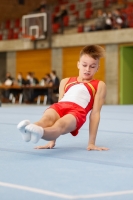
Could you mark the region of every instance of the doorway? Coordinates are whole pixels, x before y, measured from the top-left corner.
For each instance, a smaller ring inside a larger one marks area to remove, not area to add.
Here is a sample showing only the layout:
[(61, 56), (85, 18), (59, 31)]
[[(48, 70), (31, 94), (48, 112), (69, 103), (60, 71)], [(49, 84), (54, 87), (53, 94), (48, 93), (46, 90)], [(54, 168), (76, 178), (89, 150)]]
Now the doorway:
[(133, 46), (124, 46), (120, 48), (120, 104), (133, 104)]

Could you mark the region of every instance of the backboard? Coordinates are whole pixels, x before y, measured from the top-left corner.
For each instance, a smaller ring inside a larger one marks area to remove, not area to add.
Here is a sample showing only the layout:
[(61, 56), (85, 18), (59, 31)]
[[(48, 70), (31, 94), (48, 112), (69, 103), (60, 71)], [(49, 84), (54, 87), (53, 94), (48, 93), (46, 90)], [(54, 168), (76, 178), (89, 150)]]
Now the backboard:
[(34, 37), (36, 39), (44, 39), (46, 37), (45, 34), (47, 31), (47, 13), (36, 13), (34, 14), (24, 15), (22, 18), (22, 36), (23, 38), (28, 37)]

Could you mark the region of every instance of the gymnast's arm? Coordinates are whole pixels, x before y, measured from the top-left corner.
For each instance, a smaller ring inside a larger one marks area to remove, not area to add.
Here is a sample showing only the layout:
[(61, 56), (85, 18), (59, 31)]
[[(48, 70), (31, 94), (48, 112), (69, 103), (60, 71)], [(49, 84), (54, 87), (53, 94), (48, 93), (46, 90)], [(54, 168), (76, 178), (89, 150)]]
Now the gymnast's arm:
[(102, 106), (104, 103), (106, 95), (106, 86), (104, 82), (100, 81), (98, 85), (98, 87), (97, 92), (95, 96), (93, 108), (90, 115), (89, 133), (89, 140), (87, 150), (100, 150), (98, 151), (104, 150), (108, 150), (108, 148), (104, 147), (99, 147), (95, 146), (95, 144), (97, 133), (98, 127), (100, 120), (100, 113)]
[(65, 91), (65, 87), (69, 79), (70, 78), (64, 78), (66, 79), (62, 79), (60, 83), (59, 90), (59, 97), (58, 101), (60, 101), (64, 95)]

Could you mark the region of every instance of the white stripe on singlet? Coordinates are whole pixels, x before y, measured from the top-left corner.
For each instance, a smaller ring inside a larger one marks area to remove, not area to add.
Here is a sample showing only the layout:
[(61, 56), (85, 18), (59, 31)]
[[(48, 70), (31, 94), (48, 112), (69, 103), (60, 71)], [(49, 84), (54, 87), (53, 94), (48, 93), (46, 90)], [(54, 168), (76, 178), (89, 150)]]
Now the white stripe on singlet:
[(61, 98), (60, 102), (71, 102), (75, 103), (84, 108), (86, 108), (87, 107), (89, 103), (91, 98), (90, 94), (88, 90), (84, 84), (85, 83), (81, 83), (79, 84), (78, 84), (71, 86), (68, 90), (64, 95), (62, 99)]

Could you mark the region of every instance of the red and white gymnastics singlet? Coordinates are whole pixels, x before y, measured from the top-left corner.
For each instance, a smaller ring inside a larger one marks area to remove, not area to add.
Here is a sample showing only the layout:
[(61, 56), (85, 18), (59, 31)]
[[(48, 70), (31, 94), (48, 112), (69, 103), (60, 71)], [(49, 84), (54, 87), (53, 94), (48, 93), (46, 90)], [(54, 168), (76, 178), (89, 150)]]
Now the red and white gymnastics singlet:
[(76, 104), (80, 106), (86, 110), (86, 114), (92, 109), (94, 101), (94, 97), (96, 93), (99, 81), (100, 80), (92, 80), (89, 82), (88, 83), (80, 82), (77, 81), (77, 77), (71, 77), (68, 81), (65, 87), (65, 93), (63, 97), (59, 102), (71, 102)]

